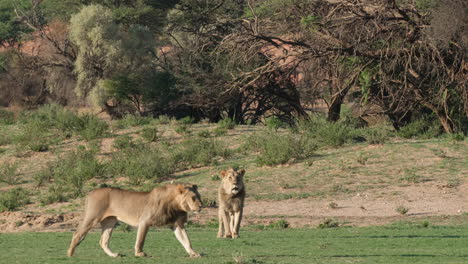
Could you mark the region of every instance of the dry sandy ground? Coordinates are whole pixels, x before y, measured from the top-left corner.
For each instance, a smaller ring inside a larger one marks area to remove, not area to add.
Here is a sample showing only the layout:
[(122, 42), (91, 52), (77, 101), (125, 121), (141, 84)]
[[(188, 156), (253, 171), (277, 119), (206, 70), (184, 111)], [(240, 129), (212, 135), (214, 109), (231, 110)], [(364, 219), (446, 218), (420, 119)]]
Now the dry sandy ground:
[[(386, 188), (386, 193), (394, 193), (395, 195), (382, 195), (377, 191), (359, 193), (353, 196), (334, 199), (324, 199), (311, 198), (298, 200), (294, 199), (278, 201), (255, 201), (247, 199), (244, 216), (244, 225), (255, 224), (267, 224), (280, 219), (286, 220), (293, 227), (316, 226), (326, 219), (331, 218), (347, 225), (356, 226), (381, 225), (400, 220), (415, 220), (433, 217), (449, 217), (461, 215), (468, 211), (468, 184), (461, 185), (456, 188), (450, 188), (434, 181), (416, 186)], [(21, 212), (5, 212), (0, 214), (0, 232), (41, 231), (68, 231), (76, 229), (81, 217), (81, 212), (62, 214), (37, 214)], [(190, 216), (191, 220), (195, 222), (204, 223), (217, 218), (216, 208), (206, 208), (199, 214)], [(401, 215), (395, 210), (399, 205), (410, 209), (406, 215)], [(336, 203), (336, 208), (329, 208), (332, 202)]]

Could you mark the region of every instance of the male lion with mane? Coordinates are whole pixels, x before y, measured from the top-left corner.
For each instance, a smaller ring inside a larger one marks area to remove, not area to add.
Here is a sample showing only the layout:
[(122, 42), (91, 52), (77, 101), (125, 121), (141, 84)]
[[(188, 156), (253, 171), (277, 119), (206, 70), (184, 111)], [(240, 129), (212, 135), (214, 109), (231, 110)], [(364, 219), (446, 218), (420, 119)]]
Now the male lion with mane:
[[(232, 168), (226, 171), (221, 171), (222, 180), (218, 190), (218, 201), (219, 207), (218, 211), (219, 221), (219, 228), (217, 236), (219, 238), (223, 237), (228, 238), (230, 237), (235, 238), (239, 238), (239, 232), (243, 211), (244, 202), (246, 193), (243, 181), (243, 177), (245, 173), (245, 169), (239, 170)], [(224, 236), (223, 233), (223, 226), (224, 228)]]
[(197, 190), (197, 186), (189, 184), (170, 184), (165, 186), (155, 188), (149, 192), (137, 192), (113, 188), (104, 188), (95, 190), (91, 192), (87, 196), (83, 221), (73, 236), (68, 252), (68, 256), (72, 256), (76, 248), (86, 235), (91, 228), (100, 223), (102, 227), (102, 233), (100, 241), (100, 245), (108, 256), (116, 257), (120, 255), (111, 251), (108, 246), (113, 229), (118, 221), (124, 222), (132, 226), (138, 227), (135, 249), (135, 256), (147, 256), (143, 251), (144, 242), (146, 235), (150, 226), (162, 226), (169, 225), (173, 230), (176, 237), (191, 257), (200, 257), (200, 255), (193, 250), (184, 226), (187, 221), (187, 213), (190, 211), (200, 212), (202, 206), (200, 195)]

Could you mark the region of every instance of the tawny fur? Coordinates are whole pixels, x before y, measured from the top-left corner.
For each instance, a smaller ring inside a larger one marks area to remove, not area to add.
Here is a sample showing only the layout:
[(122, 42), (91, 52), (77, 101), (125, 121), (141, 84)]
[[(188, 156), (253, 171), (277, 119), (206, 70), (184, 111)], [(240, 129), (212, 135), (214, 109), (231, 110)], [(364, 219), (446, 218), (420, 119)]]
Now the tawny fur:
[(83, 221), (73, 236), (68, 252), (68, 256), (73, 256), (75, 249), (84, 238), (90, 229), (100, 223), (102, 228), (102, 232), (100, 244), (106, 254), (112, 257), (116, 257), (120, 255), (111, 251), (108, 246), (112, 231), (118, 221), (124, 222), (132, 226), (138, 227), (135, 251), (135, 256), (145, 256), (143, 249), (145, 237), (150, 226), (163, 226), (168, 225), (173, 229), (176, 237), (190, 256), (195, 257), (201, 256), (193, 250), (184, 227), (187, 220), (187, 212), (192, 211), (200, 211), (202, 206), (200, 196), (197, 190), (197, 186), (188, 184), (171, 184), (165, 186), (156, 188), (149, 192), (137, 192), (113, 188), (105, 188), (94, 190), (87, 196)]
[(219, 238), (223, 237), (226, 238), (232, 237), (233, 238), (238, 238), (243, 212), (244, 202), (246, 193), (245, 192), (245, 187), (243, 181), (245, 170), (237, 170), (232, 168), (226, 171), (221, 171), (222, 180), (218, 190), (218, 202), (219, 206), (218, 210), (219, 222), (219, 228), (217, 236)]

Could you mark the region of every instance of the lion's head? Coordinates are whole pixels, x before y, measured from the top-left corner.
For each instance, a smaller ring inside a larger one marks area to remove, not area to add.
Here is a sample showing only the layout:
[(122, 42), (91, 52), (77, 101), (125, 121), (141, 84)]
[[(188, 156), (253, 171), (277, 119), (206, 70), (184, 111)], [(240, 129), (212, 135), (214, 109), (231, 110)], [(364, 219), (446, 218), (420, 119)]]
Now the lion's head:
[(178, 194), (176, 198), (177, 201), (181, 209), (187, 212), (192, 211), (198, 212), (202, 209), (202, 204), (200, 194), (199, 195), (197, 185), (187, 184), (180, 184), (178, 185), (177, 186), (177, 190)]
[(226, 171), (225, 170), (221, 171), (222, 183), (223, 188), (227, 193), (231, 193), (234, 195), (238, 194), (240, 191), (244, 189), (243, 177), (245, 173), (244, 169), (239, 170), (231, 168), (232, 169), (230, 169)]

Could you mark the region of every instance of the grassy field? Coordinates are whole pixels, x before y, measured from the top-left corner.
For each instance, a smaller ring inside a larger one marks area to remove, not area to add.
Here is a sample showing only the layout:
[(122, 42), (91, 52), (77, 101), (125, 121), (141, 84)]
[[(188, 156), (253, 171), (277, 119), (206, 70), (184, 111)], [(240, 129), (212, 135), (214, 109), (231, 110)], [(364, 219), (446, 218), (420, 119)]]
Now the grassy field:
[(468, 226), (432, 226), (395, 224), (390, 226), (357, 228), (304, 229), (258, 230), (250, 229), (242, 232), (242, 238), (235, 240), (223, 240), (215, 238), (216, 230), (208, 228), (190, 229), (189, 234), (195, 250), (203, 254), (201, 259), (189, 259), (182, 247), (176, 240), (171, 231), (166, 229), (150, 232), (145, 245), (145, 251), (151, 257), (143, 258), (133, 257), (133, 246), (136, 233), (115, 232), (110, 247), (125, 256), (113, 259), (107, 256), (98, 245), (99, 233), (92, 232), (77, 249), (76, 254), (72, 259), (65, 256), (72, 233), (20, 233), (0, 234), (1, 263), (153, 263), (309, 263), (425, 263), (468, 263)]

